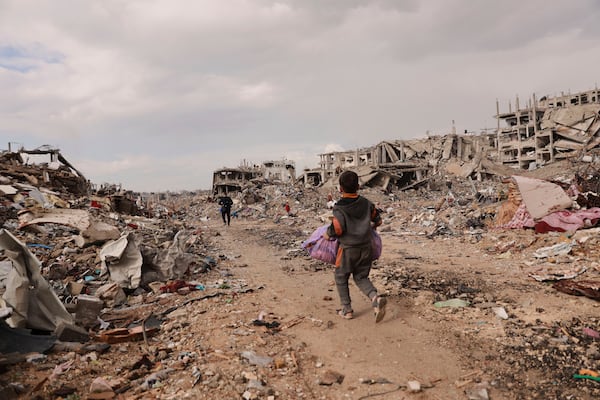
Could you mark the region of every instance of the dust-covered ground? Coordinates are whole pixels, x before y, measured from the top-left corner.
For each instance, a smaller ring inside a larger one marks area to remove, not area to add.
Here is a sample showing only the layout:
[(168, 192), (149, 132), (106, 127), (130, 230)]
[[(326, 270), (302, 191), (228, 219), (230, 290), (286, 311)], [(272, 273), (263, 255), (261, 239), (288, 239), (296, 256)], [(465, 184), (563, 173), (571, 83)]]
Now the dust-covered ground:
[[(369, 301), (351, 285), (355, 318), (348, 321), (337, 316), (338, 301), (333, 280), (333, 267), (311, 259), (301, 248), (301, 242), (328, 219), (324, 193), (284, 193), (279, 197), (291, 199), (293, 216), (250, 207), (240, 211), (229, 227), (223, 225), (214, 204), (198, 200), (180, 208), (178, 215), (202, 237), (203, 253), (213, 255), (215, 263), (186, 277), (195, 286), (168, 293), (157, 291), (130, 293), (124, 306), (103, 309), (102, 320), (117, 328), (152, 318), (158, 321), (161, 329), (146, 337), (102, 347), (98, 341), (72, 348), (57, 346), (46, 355), (33, 355), (27, 360), (5, 367), (0, 377), (5, 396), (44, 399), (122, 398), (131, 399), (488, 399), (599, 399), (600, 385), (594, 380), (573, 378), (581, 369), (600, 370), (598, 302), (587, 297), (562, 294), (549, 283), (534, 280), (530, 274), (585, 267), (584, 280), (598, 280), (597, 262), (600, 233), (592, 229), (580, 231), (577, 237), (565, 234), (536, 234), (529, 230), (494, 230), (486, 216), (493, 206), (469, 197), (440, 207), (440, 194), (416, 192), (387, 195), (368, 190), (362, 192), (383, 210), (384, 223), (380, 230), (384, 252), (371, 271), (372, 282), (389, 298), (385, 319), (376, 325)], [(535, 258), (534, 251), (564, 242), (573, 247), (569, 254)], [(92, 384), (109, 386), (94, 395)], [(408, 381), (421, 387), (411, 392)]]

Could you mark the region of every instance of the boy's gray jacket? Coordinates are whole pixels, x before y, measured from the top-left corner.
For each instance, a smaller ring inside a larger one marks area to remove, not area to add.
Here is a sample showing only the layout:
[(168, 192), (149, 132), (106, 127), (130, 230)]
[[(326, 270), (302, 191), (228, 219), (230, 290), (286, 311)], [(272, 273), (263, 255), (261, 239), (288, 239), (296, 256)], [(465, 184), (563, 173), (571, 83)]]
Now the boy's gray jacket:
[(328, 235), (338, 237), (340, 244), (343, 248), (354, 247), (362, 247), (371, 243), (371, 231), (372, 227), (371, 222), (376, 222), (380, 217), (378, 212), (373, 203), (360, 195), (355, 199), (342, 199), (333, 207), (333, 220), (331, 225), (328, 230)]

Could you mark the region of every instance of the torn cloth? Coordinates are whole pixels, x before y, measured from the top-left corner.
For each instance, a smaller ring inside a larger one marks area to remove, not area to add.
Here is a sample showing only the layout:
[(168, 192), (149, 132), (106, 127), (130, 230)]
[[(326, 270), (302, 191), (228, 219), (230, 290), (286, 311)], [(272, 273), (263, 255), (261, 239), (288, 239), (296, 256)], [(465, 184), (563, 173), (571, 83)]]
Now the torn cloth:
[(535, 222), (527, 210), (525, 203), (521, 203), (515, 212), (512, 218), (508, 223), (498, 226), (499, 229), (515, 229), (532, 228), (535, 226)]
[(600, 218), (600, 208), (595, 207), (585, 210), (569, 211), (565, 210), (555, 212), (545, 216), (535, 224), (535, 229), (536, 233), (545, 233), (551, 231), (565, 232), (568, 231), (575, 231), (582, 228), (594, 226)]

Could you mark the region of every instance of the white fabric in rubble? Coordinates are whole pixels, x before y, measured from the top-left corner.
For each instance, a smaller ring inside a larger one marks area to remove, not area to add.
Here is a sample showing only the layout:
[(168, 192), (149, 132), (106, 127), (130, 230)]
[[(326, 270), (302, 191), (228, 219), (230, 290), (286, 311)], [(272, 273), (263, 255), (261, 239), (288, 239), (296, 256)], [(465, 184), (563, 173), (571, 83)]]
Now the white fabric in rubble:
[(187, 252), (193, 243), (197, 240), (197, 236), (190, 233), (184, 230), (180, 230), (175, 236), (172, 243), (169, 248), (158, 253), (155, 260), (155, 264), (159, 266), (161, 274), (163, 275), (164, 279), (182, 278), (188, 270), (194, 263), (198, 262), (198, 256)]
[(122, 236), (118, 239), (107, 243), (103, 246), (100, 252), (100, 257), (103, 269), (109, 274), (110, 280), (117, 283), (123, 288), (134, 289), (139, 286), (141, 278), (141, 271), (143, 263), (141, 251), (136, 243), (133, 233), (129, 233)]

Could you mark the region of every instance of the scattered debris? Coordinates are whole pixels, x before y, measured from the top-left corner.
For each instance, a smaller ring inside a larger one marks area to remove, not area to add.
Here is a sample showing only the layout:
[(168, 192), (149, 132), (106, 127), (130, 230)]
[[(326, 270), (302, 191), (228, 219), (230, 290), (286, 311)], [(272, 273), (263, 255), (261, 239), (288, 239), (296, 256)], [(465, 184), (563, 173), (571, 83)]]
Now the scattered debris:
[[(0, 394), (43, 393), (66, 397), (181, 397), (186, 389), (224, 398), (327, 398), (340, 388), (362, 398), (371, 384), (395, 385), (397, 390), (420, 392), (433, 387), (425, 377), (404, 376), (405, 384), (393, 384), (385, 378), (364, 379), (357, 390), (349, 374), (329, 370), (294, 339), (293, 330), (315, 330), (319, 335), (336, 330), (338, 324), (300, 309), (288, 314), (276, 309), (282, 294), (273, 294), (273, 309), (261, 314), (266, 305), (253, 303), (256, 288), (264, 287), (236, 276), (242, 268), (247, 277), (253, 268), (233, 242), (227, 249), (217, 246), (224, 234), (208, 222), (218, 216), (214, 193), (231, 192), (234, 202), (231, 222), (250, 221), (239, 240), (250, 238), (279, 252), (281, 268), (288, 274), (313, 274), (322, 280), (332, 267), (307, 256), (302, 247), (315, 248), (311, 232), (329, 222), (337, 174), (348, 167), (359, 172), (363, 193), (377, 205), (384, 219), (378, 233), (385, 253), (373, 264), (373, 277), (402, 307), (397, 320), (416, 314), (425, 321), (457, 329), (439, 333), (441, 345), (463, 350), (469, 365), (487, 366), (474, 375), (467, 375), (448, 385), (473, 400), (492, 398), (495, 391), (523, 396), (542, 392), (546, 397), (567, 398), (584, 387), (590, 398), (600, 395), (590, 378), (599, 358), (599, 320), (592, 315), (554, 316), (547, 305), (513, 297), (515, 291), (542, 292), (560, 305), (566, 297), (535, 281), (551, 281), (557, 291), (598, 300), (600, 229), (593, 228), (600, 216), (600, 169), (596, 169), (598, 113), (588, 109), (570, 114), (557, 109), (549, 113), (542, 126), (558, 140), (545, 144), (539, 133), (533, 155), (514, 154), (514, 145), (505, 141), (515, 132), (511, 125), (499, 135), (448, 135), (408, 141), (385, 141), (371, 148), (321, 155), (322, 169), (306, 171), (296, 182), (292, 161), (266, 163), (261, 166), (218, 171), (211, 192), (145, 194), (126, 191), (115, 185), (92, 186), (71, 166), (59, 160), (57, 172), (48, 172), (49, 165), (34, 165), (12, 152), (2, 153), (0, 179), (0, 289), (2, 304), (0, 371), (10, 375), (11, 387), (0, 380)], [(575, 157), (566, 141), (581, 143), (586, 156), (594, 156), (584, 165), (558, 160)], [(552, 374), (540, 381), (517, 379), (525, 373)], [(333, 289), (310, 300), (316, 303), (334, 300)], [(535, 157), (537, 169), (529, 171), (528, 157)], [(509, 121), (518, 116), (513, 112), (498, 117)], [(238, 305), (251, 298), (248, 311)], [(44, 155), (58, 154), (53, 149), (41, 149)], [(11, 351), (36, 353), (26, 357)], [(553, 160), (540, 157), (553, 151)]]

